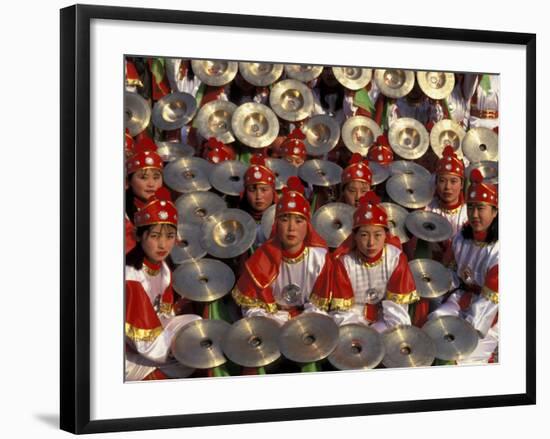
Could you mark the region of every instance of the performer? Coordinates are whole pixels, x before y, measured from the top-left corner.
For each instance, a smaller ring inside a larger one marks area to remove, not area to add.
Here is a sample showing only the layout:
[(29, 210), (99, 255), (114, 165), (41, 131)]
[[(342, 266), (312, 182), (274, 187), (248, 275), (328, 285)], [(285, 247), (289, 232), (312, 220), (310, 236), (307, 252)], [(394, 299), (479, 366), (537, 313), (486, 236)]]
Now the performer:
[(179, 329), (188, 323), (201, 317), (191, 314), (174, 316), (174, 295), (171, 283), (171, 272), (165, 261), (176, 241), (178, 213), (175, 206), (168, 200), (169, 194), (163, 187), (134, 215), (134, 221), (137, 228), (137, 237), (138, 245), (127, 254), (125, 271), (126, 285), (126, 318), (125, 322), (126, 358), (126, 380), (133, 381), (148, 379), (178, 378), (178, 363), (170, 357), (170, 347), (172, 339)]
[(499, 77), (496, 75), (486, 75), (466, 74), (464, 78), (464, 94), (470, 105), (469, 124), (469, 128), (483, 127), (492, 129), (498, 133), (499, 119), (498, 106), (499, 108), (499, 90), (500, 92)]
[(498, 328), (496, 324), (499, 297), (498, 290), (498, 262), (499, 254), (498, 231), (498, 194), (496, 186), (485, 182), (479, 170), (473, 170), (471, 176), (472, 183), (467, 194), (467, 213), (469, 222), (453, 240), (452, 246), (456, 268), (453, 284), (456, 290), (452, 292), (443, 304), (427, 317), (431, 318), (443, 315), (463, 316), (479, 332), (480, 340), (477, 349), (466, 358), (462, 359), (459, 363), (485, 363), (489, 361), (498, 344)]
[(232, 146), (225, 144), (214, 137), (210, 137), (205, 143), (203, 147), (203, 155), (205, 159), (211, 163), (216, 164), (221, 163), (228, 160), (235, 160), (237, 157), (235, 152)]
[(378, 136), (376, 140), (373, 145), (369, 149), (367, 155), (367, 160), (372, 162), (376, 162), (382, 166), (388, 166), (394, 159), (394, 155), (392, 150), (388, 139), (386, 135), (382, 134), (383, 135)]
[(359, 153), (354, 153), (351, 158), (349, 165), (344, 170), (342, 174), (341, 193), (342, 202), (358, 208), (359, 201), (366, 193), (370, 191), (372, 182), (372, 173), (369, 168), (368, 161), (364, 160)]
[(163, 162), (161, 158), (156, 152), (156, 146), (152, 140), (147, 137), (143, 137), (141, 141), (135, 146), (133, 154), (126, 160), (126, 171), (127, 175), (126, 182), (125, 205), (126, 209), (125, 216), (125, 228), (126, 232), (125, 251), (127, 253), (136, 246), (135, 235), (135, 228), (131, 220), (135, 214), (156, 192), (163, 184), (163, 178), (162, 174)]
[(297, 167), (301, 166), (305, 161), (307, 154), (304, 141), (305, 135), (300, 128), (295, 128), (287, 137), (281, 145), (279, 150), (282, 158), (294, 166)]
[(359, 323), (370, 324), (379, 332), (400, 324), (411, 325), (411, 320), (408, 313), (408, 305), (419, 300), (414, 280), (405, 255), (395, 244), (394, 237), (389, 236), (387, 212), (379, 204), (379, 199), (372, 190), (363, 197), (354, 215), (353, 233), (334, 251), (334, 269), (332, 273), (333, 297), (331, 301), (331, 313), (338, 324)]
[(331, 261), (325, 241), (319, 236), (310, 223), (310, 206), (303, 194), (304, 189), (297, 177), (290, 177), (277, 203), (275, 220), (271, 238), (264, 243), (245, 263), (245, 268), (232, 293), (234, 299), (242, 308), (244, 317), (259, 315), (272, 317), (282, 324), (290, 318), (302, 312), (325, 312), (328, 308), (331, 293), (329, 276), (331, 269)]

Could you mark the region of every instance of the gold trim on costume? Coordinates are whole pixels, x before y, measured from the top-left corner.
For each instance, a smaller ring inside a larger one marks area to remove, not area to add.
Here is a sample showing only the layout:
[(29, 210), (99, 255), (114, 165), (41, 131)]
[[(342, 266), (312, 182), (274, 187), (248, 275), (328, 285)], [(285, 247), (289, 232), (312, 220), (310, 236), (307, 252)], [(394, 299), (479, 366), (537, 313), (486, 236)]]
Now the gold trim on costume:
[(126, 322), (125, 325), (125, 333), (127, 337), (136, 342), (140, 341), (151, 342), (155, 340), (163, 331), (162, 325), (152, 329), (146, 329), (138, 328)]
[(483, 287), (481, 292), (481, 296), (495, 304), (499, 304), (499, 296), (498, 292), (492, 290), (485, 286), (486, 287)]
[(386, 299), (398, 304), (402, 305), (406, 305), (414, 303), (420, 300), (420, 297), (415, 289), (412, 292), (404, 294), (394, 293), (387, 291), (386, 295)]
[(355, 301), (353, 297), (348, 299), (340, 298), (332, 298), (331, 303), (330, 309), (333, 311), (344, 311), (348, 310), (354, 305)]
[[(309, 298), (309, 302), (316, 306), (322, 310), (324, 311), (328, 311), (331, 300), (330, 298), (323, 298), (318, 296), (314, 294), (312, 294)], [(331, 295), (332, 297), (332, 292)]]
[(241, 293), (236, 286), (232, 291), (232, 296), (235, 301), (239, 306), (246, 307), (259, 307), (265, 309), (268, 313), (273, 313), (277, 312), (277, 307), (276, 303), (267, 303), (257, 299), (248, 297)]
[(384, 259), (386, 251), (386, 248), (384, 244), (384, 247), (379, 259), (373, 262), (368, 262), (364, 256), (357, 249), (357, 254), (362, 264), (367, 267), (370, 268), (377, 266), (377, 265), (381, 264)]
[(143, 84), (141, 80), (139, 79), (127, 79), (126, 82), (127, 86), (134, 86), (143, 87)]
[(172, 312), (172, 304), (167, 302), (162, 302), (160, 305), (160, 310), (159, 308), (160, 313), (165, 314), (171, 314)]
[(249, 268), (247, 263), (245, 261), (245, 267), (248, 273), (251, 277), (253, 281), (259, 288), (264, 289), (272, 283), (276, 278), (278, 274), (278, 273), (273, 276), (265, 285), (261, 284), (258, 279), (257, 279)]
[(458, 213), (464, 205), (465, 204), (460, 205), (457, 207), (453, 209), (447, 209), (441, 206), (441, 204), (439, 204), (439, 207), (443, 213), (450, 215), (454, 215)]
[(149, 267), (144, 263), (143, 264), (143, 269), (147, 275), (148, 274), (150, 276), (155, 276), (159, 274), (161, 270), (161, 268), (157, 269), (153, 269)]
[(301, 254), (294, 258), (287, 258), (283, 256), (283, 262), (290, 264), (295, 264), (300, 262), (308, 255), (309, 251), (308, 247), (306, 245), (303, 250)]
[(474, 239), (472, 240), (475, 246), (482, 248), (488, 246), (489, 243), (488, 243), (484, 241), (477, 241)]

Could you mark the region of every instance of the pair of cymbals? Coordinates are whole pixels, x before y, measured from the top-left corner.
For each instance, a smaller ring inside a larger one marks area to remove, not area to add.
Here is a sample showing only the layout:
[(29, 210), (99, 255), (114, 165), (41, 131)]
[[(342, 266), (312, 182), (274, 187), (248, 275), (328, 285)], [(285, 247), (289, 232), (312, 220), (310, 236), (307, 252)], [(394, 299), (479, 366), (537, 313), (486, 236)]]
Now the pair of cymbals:
[(342, 127), (342, 139), (346, 147), (353, 153), (358, 153), (365, 157), (368, 153), (368, 149), (383, 132), (379, 125), (374, 120), (364, 116), (353, 116), (346, 120)]
[(382, 336), (385, 348), (385, 355), (382, 361), (385, 367), (389, 368), (396, 367), (419, 367), (430, 366), (433, 362), (435, 358), (436, 350), (435, 344), (431, 337), (421, 329), (413, 326), (403, 325), (399, 325), (383, 333)]
[(431, 147), (435, 154), (440, 158), (443, 156), (443, 151), (447, 146), (451, 146), (459, 159), (463, 159), (462, 146), (462, 142), (467, 132), (458, 123), (450, 119), (445, 119), (436, 123), (433, 127), (430, 133), (430, 141)]
[(352, 67), (333, 67), (332, 69), (335, 77), (339, 83), (348, 89), (353, 90), (358, 90), (367, 86), (371, 79), (373, 74), (373, 70), (368, 68)]
[(477, 332), (471, 324), (459, 317), (446, 315), (438, 317), (430, 320), (421, 328), (433, 341), (435, 345), (435, 356), (443, 360), (450, 361), (459, 360), (468, 356), (475, 350), (479, 342), (479, 337)]
[(250, 62), (239, 62), (239, 70), (244, 79), (252, 85), (264, 87), (270, 85), (279, 79), (282, 75), (284, 66), (281, 64), (264, 63)]
[(157, 148), (156, 152), (161, 158), (165, 162), (171, 162), (180, 158), (186, 157), (190, 157), (194, 155), (195, 151), (193, 147), (187, 144), (183, 143), (166, 141), (156, 141)]
[(338, 345), (339, 332), (339, 328), (331, 317), (320, 313), (312, 312), (304, 313), (287, 321), (281, 328), (279, 342), (279, 347), (281, 352), (286, 358), (299, 363), (308, 363), (321, 360), (329, 356)]
[(283, 119), (291, 122), (300, 121), (310, 116), (313, 109), (313, 94), (310, 88), (301, 81), (292, 79), (288, 79), (277, 82), (272, 88), (269, 97), (270, 106), (277, 115)]
[(401, 243), (406, 243), (409, 239), (406, 230), (405, 225), (405, 221), (408, 214), (408, 211), (402, 207), (396, 204), (388, 202), (385, 202), (380, 204), (385, 210), (387, 214), (388, 219), (388, 223), (389, 229), (391, 234), (398, 237)]
[(398, 204), (406, 208), (415, 209), (422, 208), (429, 204), (433, 197), (434, 189), (430, 181), (415, 175), (401, 174), (395, 174), (386, 181), (386, 190), (391, 199)]
[(197, 191), (208, 191), (211, 187), (208, 177), (213, 165), (204, 159), (196, 157), (183, 157), (170, 162), (164, 169), (164, 180), (167, 186), (176, 191), (182, 193), (187, 193)]
[(222, 211), (227, 207), (225, 201), (219, 196), (211, 192), (205, 191), (201, 191), (197, 192), (192, 192), (181, 196), (176, 200), (175, 204), (178, 211), (178, 223), (187, 223), (201, 226), (209, 216)]
[(196, 112), (197, 104), (194, 96), (190, 94), (182, 92), (173, 92), (163, 97), (154, 104), (152, 115), (152, 120), (154, 125), (161, 130), (175, 130), (181, 128), (192, 120)]
[(139, 94), (131, 92), (125, 92), (124, 97), (125, 128), (129, 130), (130, 135), (133, 137), (145, 130), (149, 124), (151, 117), (151, 108), (149, 103), (142, 97)]
[(250, 248), (254, 242), (256, 237), (256, 223), (252, 217), (245, 211), (238, 209), (227, 209), (208, 217), (204, 222), (202, 226), (201, 246), (211, 255), (215, 257), (224, 259), (239, 256)]
[(426, 152), (429, 146), (429, 142), (430, 138), (427, 129), (420, 122), (415, 119), (402, 117), (394, 121), (389, 128), (388, 137), (392, 150), (402, 158), (412, 160), (422, 157)]
[(298, 168), (298, 176), (305, 181), (313, 185), (327, 187), (332, 186), (341, 182), (341, 176), (343, 171), (341, 167), (335, 163), (327, 160), (311, 159), (313, 160), (308, 160)]
[(415, 176), (429, 181), (431, 179), (431, 175), (429, 171), (425, 168), (417, 163), (405, 160), (398, 160), (390, 163), (389, 168), (391, 176), (398, 174), (403, 174), (411, 176)]
[(369, 164), (369, 168), (372, 173), (372, 184), (375, 185), (382, 183), (390, 177), (390, 171), (388, 167), (380, 164), (377, 162), (370, 161)]
[(267, 167), (272, 170), (276, 177), (276, 183), (275, 181), (276, 190), (282, 190), (288, 180), (289, 177), (298, 175), (298, 168), (292, 165), (284, 159), (272, 158), (266, 158), (265, 161)]
[(448, 292), (451, 287), (452, 280), (450, 271), (443, 264), (431, 259), (415, 259), (409, 262), (409, 267), (414, 278), (417, 291), (420, 297), (430, 299), (439, 297)]
[(241, 105), (235, 109), (231, 121), (231, 127), (234, 134), (241, 143), (253, 148), (261, 148), (266, 147), (272, 144), (276, 138), (279, 132), (279, 123), (276, 115), (270, 108), (265, 105), (253, 102), (249, 102)]
[(171, 346), (171, 351), (176, 360), (185, 366), (200, 369), (207, 369), (217, 367), (223, 365), (227, 360), (223, 352), (222, 343), (227, 333), (230, 329), (232, 325), (222, 320), (203, 319), (193, 321), (180, 329), (173, 338)]
[(238, 63), (236, 62), (221, 60), (191, 60), (191, 66), (194, 73), (201, 81), (208, 85), (217, 87), (225, 85), (232, 81), (236, 76), (238, 69)]
[(320, 76), (323, 70), (323, 66), (308, 65), (294, 64), (285, 65), (285, 70), (287, 77), (296, 80), (304, 82), (308, 82), (313, 80)]
[(413, 71), (398, 69), (377, 69), (374, 73), (374, 79), (382, 94), (388, 97), (397, 99), (405, 96), (413, 89), (415, 82), (415, 76)]
[(494, 161), (483, 161), (479, 162), (473, 163), (468, 166), (465, 171), (465, 175), (466, 179), (469, 179), (471, 173), (474, 169), (478, 169), (481, 173), (485, 182), (493, 184), (498, 184), (498, 162)]
[(452, 93), (455, 83), (455, 78), (454, 73), (447, 72), (427, 71), (416, 71), (416, 78), (421, 89), (428, 97), (438, 100), (447, 98)]
[(491, 161), (498, 161), (498, 135), (493, 130), (483, 127), (478, 127), (476, 128), (471, 128), (466, 134), (462, 143), (462, 150), (464, 154), (470, 162)]
[(195, 119), (200, 135), (206, 139), (213, 137), (217, 139), (224, 144), (228, 144), (235, 141), (235, 138), (232, 131), (232, 127), (231, 123), (233, 115), (237, 107), (233, 102), (218, 99), (207, 103), (201, 107)]
[(328, 246), (332, 248), (338, 247), (349, 235), (352, 231), (353, 225), (353, 216), (355, 208), (347, 204), (338, 202), (332, 202), (324, 205), (317, 210), (313, 216), (312, 220), (312, 224), (315, 229), (325, 240)]
[(340, 370), (365, 369), (375, 368), (381, 362), (385, 355), (385, 348), (382, 337), (377, 331), (363, 324), (356, 323), (340, 326), (338, 343), (334, 351), (328, 357), (328, 361), (336, 368)]
[(248, 168), (248, 166), (242, 162), (237, 160), (227, 160), (215, 166), (214, 169), (210, 175), (210, 182), (215, 189), (227, 195), (237, 196), (244, 191), (244, 176)]
[(178, 223), (177, 233), (178, 239), (171, 252), (172, 261), (176, 264), (180, 264), (186, 261), (199, 259), (205, 256), (207, 252), (202, 247), (200, 244), (200, 225), (191, 223)]
[(445, 241), (451, 238), (453, 231), (452, 226), (448, 220), (443, 216), (434, 212), (417, 210), (408, 214), (405, 223), (406, 227), (412, 234), (418, 238), (428, 242), (440, 242)]
[(229, 266), (218, 260), (205, 258), (198, 260), (190, 260), (186, 261), (177, 267), (173, 274), (173, 286), (178, 294), (193, 301), (202, 302), (211, 302), (225, 296), (233, 287), (235, 283), (235, 276)]
[(338, 123), (335, 118), (328, 115), (316, 115), (307, 120), (302, 129), (305, 136), (304, 143), (306, 147), (307, 154), (313, 156), (320, 156), (329, 152), (336, 146), (340, 137), (340, 128)]

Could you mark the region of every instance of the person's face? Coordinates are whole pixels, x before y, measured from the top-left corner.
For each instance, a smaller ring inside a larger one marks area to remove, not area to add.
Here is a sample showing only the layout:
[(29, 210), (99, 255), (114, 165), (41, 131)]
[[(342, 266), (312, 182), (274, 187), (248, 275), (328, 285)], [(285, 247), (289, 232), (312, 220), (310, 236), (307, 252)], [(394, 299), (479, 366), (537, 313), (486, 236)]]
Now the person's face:
[(481, 232), (485, 231), (489, 228), (492, 223), (493, 219), (497, 216), (498, 210), (492, 206), (486, 204), (480, 203), (469, 203), (467, 206), (468, 219), (471, 225), (474, 232)]
[(304, 162), (304, 159), (300, 157), (294, 156), (285, 156), (284, 158), (287, 162), (296, 167), (297, 167), (301, 166)]
[(254, 210), (258, 212), (262, 212), (270, 206), (272, 205), (274, 196), (273, 190), (272, 186), (265, 184), (253, 184), (246, 187), (246, 194), (247, 200), (250, 205)]
[(377, 255), (381, 252), (384, 246), (386, 235), (386, 231), (382, 226), (370, 225), (365, 225), (360, 227), (359, 227), (355, 233), (355, 240), (357, 249), (364, 255), (369, 258), (375, 257)]
[(284, 249), (293, 252), (298, 251), (302, 245), (307, 233), (307, 220), (300, 215), (290, 214), (284, 214), (276, 218), (276, 230), (277, 236), (281, 242)]
[(449, 174), (442, 174), (437, 176), (436, 185), (436, 190), (439, 197), (444, 203), (449, 204), (455, 204), (458, 202), (463, 185), (462, 184), (462, 179), (457, 176)]
[(158, 264), (167, 258), (176, 242), (176, 230), (175, 226), (158, 224), (150, 228), (138, 239), (140, 242), (146, 257), (151, 261)]
[(130, 185), (134, 194), (142, 201), (146, 201), (162, 186), (163, 180), (161, 171), (157, 169), (149, 168), (147, 169), (139, 170), (132, 174), (130, 181)]
[(359, 205), (359, 199), (364, 195), (370, 190), (370, 184), (360, 181), (354, 180), (346, 184), (344, 188), (343, 194), (344, 202), (349, 205), (356, 207)]

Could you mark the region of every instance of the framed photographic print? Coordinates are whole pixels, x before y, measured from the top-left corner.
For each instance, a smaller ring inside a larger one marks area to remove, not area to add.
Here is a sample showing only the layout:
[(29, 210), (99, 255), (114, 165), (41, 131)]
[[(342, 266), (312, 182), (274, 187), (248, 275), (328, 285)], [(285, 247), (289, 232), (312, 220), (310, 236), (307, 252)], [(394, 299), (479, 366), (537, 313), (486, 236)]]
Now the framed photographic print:
[(196, 12), (77, 5), (61, 9), (61, 428), (74, 433), (87, 433), (535, 404), (535, 35), (515, 33)]

